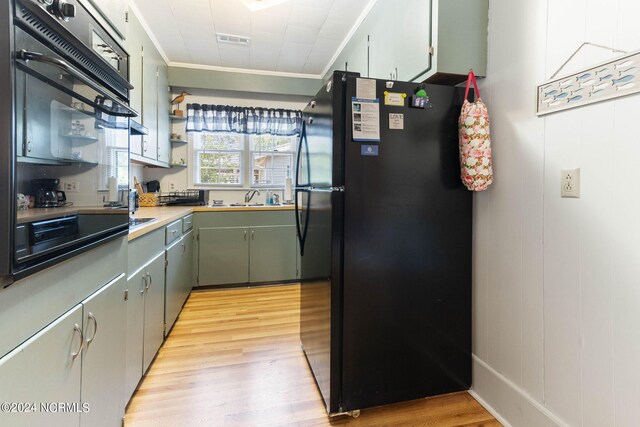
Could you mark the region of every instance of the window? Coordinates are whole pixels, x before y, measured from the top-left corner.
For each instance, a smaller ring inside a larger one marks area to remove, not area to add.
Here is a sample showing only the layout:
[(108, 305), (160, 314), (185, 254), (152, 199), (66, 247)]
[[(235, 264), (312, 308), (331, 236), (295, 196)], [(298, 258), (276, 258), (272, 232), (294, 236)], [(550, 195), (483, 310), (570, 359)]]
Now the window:
[(193, 140), (195, 162), (194, 185), (217, 186), (238, 186), (243, 184), (243, 169), (244, 135), (235, 133), (217, 133), (202, 132), (198, 133), (191, 133), (190, 136)]
[(252, 186), (260, 186), (283, 187), (285, 184), (285, 179), (292, 176), (296, 146), (297, 136), (278, 136), (266, 134), (260, 135), (251, 135), (250, 139)]
[(98, 132), (97, 138), (103, 138), (106, 146), (102, 156), (102, 162), (104, 166), (102, 177), (102, 181), (101, 188), (108, 190), (108, 183), (109, 177), (116, 177), (119, 188), (129, 188), (129, 149), (128, 144), (129, 138), (127, 129), (117, 129), (107, 128)]
[(193, 185), (200, 186), (236, 187), (242, 186), (246, 183), (252, 187), (264, 187), (273, 188), (284, 187), (286, 178), (293, 176), (295, 158), (298, 136), (278, 136), (267, 134), (243, 134), (228, 132), (192, 132), (188, 134), (193, 148)]

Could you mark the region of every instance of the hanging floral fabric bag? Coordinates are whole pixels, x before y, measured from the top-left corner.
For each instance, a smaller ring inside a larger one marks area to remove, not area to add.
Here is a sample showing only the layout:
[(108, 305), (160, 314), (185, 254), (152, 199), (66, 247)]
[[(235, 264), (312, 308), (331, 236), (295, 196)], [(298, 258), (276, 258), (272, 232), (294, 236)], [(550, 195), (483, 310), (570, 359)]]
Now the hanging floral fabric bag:
[[(481, 191), (486, 190), (493, 180), (492, 163), (492, 155), (490, 137), (490, 124), (487, 107), (481, 99), (474, 73), (470, 71), (466, 85), (465, 96), (459, 120), (459, 144), (461, 175), (462, 182), (470, 191)], [(475, 89), (475, 102), (468, 102), (468, 96), (471, 82)]]

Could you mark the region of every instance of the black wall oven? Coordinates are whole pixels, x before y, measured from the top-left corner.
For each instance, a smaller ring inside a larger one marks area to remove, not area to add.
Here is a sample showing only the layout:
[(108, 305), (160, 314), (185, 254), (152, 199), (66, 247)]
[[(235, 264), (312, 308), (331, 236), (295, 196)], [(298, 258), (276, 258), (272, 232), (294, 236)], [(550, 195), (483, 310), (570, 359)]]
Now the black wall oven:
[[(5, 198), (0, 205), (0, 251), (4, 254), (0, 262), (0, 285), (6, 286), (16, 280), (124, 234), (128, 232), (128, 210), (109, 198), (105, 208), (105, 197), (116, 184), (121, 191), (128, 188), (129, 118), (138, 114), (129, 107), (128, 54), (77, 0), (0, 0), (0, 93), (10, 95), (0, 99), (0, 197)], [(55, 208), (26, 208), (39, 189), (33, 185), (44, 180), (66, 183), (66, 202)]]

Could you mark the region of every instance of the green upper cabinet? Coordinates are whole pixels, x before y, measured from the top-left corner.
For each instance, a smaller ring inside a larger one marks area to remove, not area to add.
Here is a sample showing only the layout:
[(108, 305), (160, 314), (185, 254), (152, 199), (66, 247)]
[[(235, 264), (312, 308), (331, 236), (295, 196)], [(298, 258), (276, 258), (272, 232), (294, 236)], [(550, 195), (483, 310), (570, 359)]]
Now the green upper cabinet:
[(343, 70), (348, 62), (348, 70), (358, 72), (364, 77), (408, 81), (427, 81), (435, 83), (451, 84), (461, 82), (472, 67), (480, 77), (486, 75), (487, 48), (488, 0), (378, 0), (329, 69), (327, 76), (335, 70)]
[(158, 90), (158, 62), (154, 52), (155, 48), (150, 39), (145, 39), (147, 43), (143, 44), (143, 55), (142, 59), (143, 67), (142, 102), (142, 123), (148, 130), (148, 135), (143, 135), (142, 152), (142, 156), (153, 160), (157, 160), (158, 129), (158, 100), (157, 96)]
[(428, 1), (422, 0), (393, 0), (393, 14), (395, 23), (396, 41), (393, 46), (395, 57), (393, 74), (396, 80), (409, 81), (424, 73), (429, 64), (429, 12)]
[(141, 114), (136, 120), (148, 129), (148, 135), (131, 137), (131, 146), (132, 160), (150, 165), (168, 167), (170, 156), (170, 125), (168, 117), (170, 108), (168, 77), (168, 67), (158, 50), (142, 26), (135, 14), (130, 9), (129, 16), (129, 27), (127, 43), (130, 59), (130, 80), (134, 88), (131, 92), (131, 106)]
[[(397, 32), (400, 28), (397, 24), (397, 19), (395, 7), (395, 1), (380, 1), (371, 11), (362, 24), (368, 28), (367, 35), (369, 39), (369, 62), (368, 77), (375, 78), (380, 78), (393, 79), (397, 63), (396, 56)], [(366, 66), (360, 70), (355, 69), (352, 71), (360, 71), (363, 77), (367, 77), (367, 68)], [(414, 32), (420, 30), (413, 28)]]
[[(130, 92), (130, 106), (136, 111), (140, 113), (142, 108), (142, 43), (141, 41), (146, 34), (141, 24), (134, 14), (130, 12), (130, 17), (128, 25), (128, 32), (129, 36), (127, 40), (127, 50), (130, 55), (129, 62), (129, 79), (131, 84), (134, 88)], [(138, 117), (134, 120), (141, 122), (141, 117)]]
[(158, 69), (158, 78), (157, 111), (158, 141), (157, 160), (162, 163), (169, 164), (171, 155), (171, 145), (169, 136), (171, 132), (171, 124), (169, 119), (170, 109), (170, 91), (168, 79), (168, 68), (162, 59), (160, 59)]

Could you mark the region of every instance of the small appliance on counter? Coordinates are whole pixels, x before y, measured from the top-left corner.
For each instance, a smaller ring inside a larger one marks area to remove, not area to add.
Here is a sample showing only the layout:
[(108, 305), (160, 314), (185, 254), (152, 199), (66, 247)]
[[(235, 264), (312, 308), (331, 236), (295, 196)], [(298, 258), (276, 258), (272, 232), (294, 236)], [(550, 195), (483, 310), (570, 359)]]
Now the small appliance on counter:
[(31, 182), (33, 189), (33, 193), (35, 196), (35, 208), (56, 208), (70, 205), (71, 204), (66, 202), (66, 195), (64, 191), (57, 190), (60, 180), (56, 178), (52, 178), (50, 179), (33, 179)]
[(160, 192), (160, 185), (159, 181), (155, 180), (150, 181), (146, 182), (147, 192), (151, 193)]

